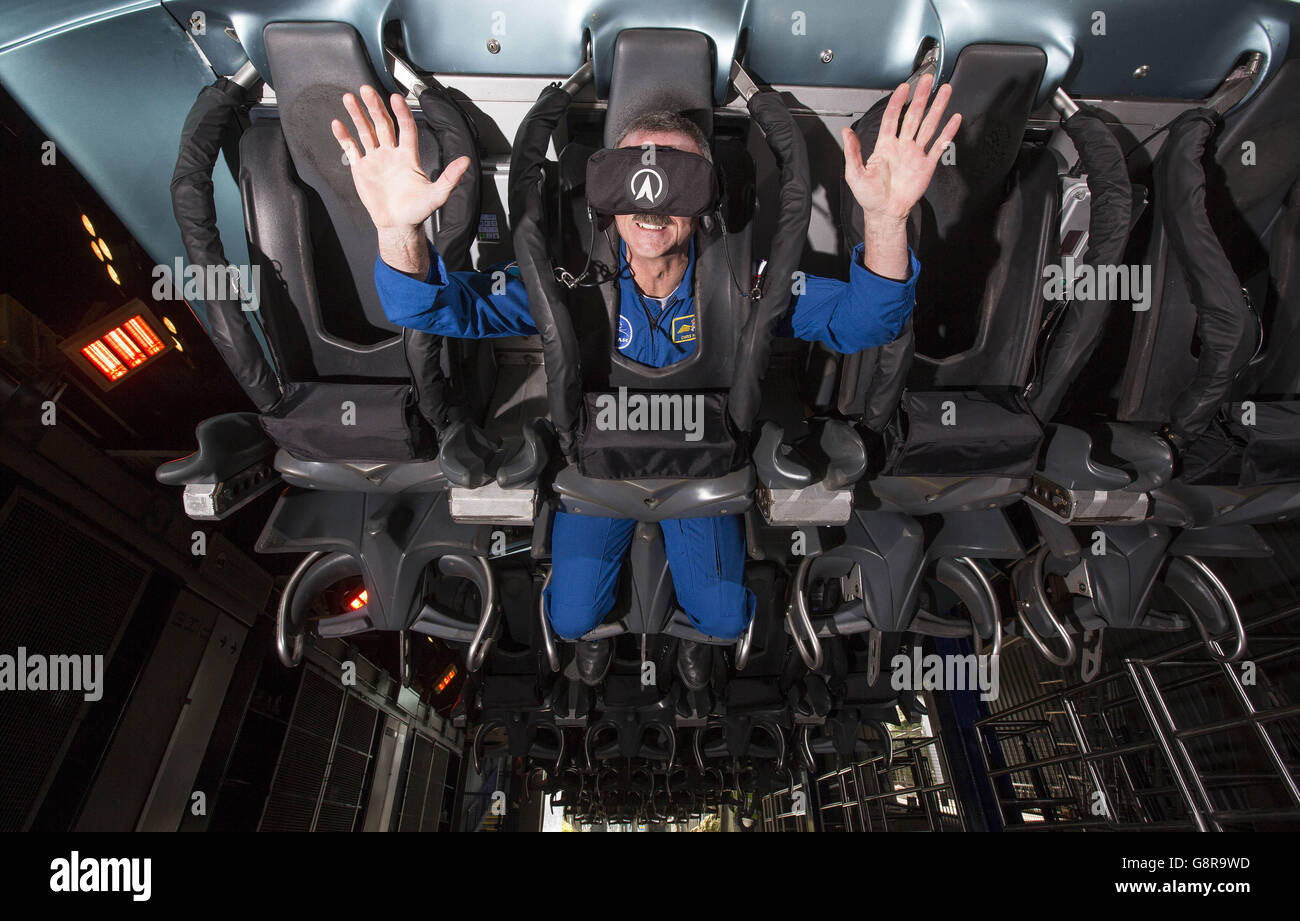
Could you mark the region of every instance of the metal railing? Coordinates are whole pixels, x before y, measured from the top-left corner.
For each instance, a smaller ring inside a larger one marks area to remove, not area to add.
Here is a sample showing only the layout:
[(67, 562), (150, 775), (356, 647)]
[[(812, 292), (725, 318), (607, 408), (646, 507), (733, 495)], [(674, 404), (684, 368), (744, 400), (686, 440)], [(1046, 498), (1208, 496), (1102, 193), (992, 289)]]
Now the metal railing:
[(977, 722), (981, 751), (1007, 830), (1072, 827), (1141, 830), (1185, 829), (1208, 830), (1293, 828), (1300, 823), (1300, 730), (1300, 704), (1294, 703), (1300, 635), (1286, 631), (1300, 619), (1300, 604), (1253, 621), (1250, 643), (1259, 654), (1235, 663), (1212, 661), (1199, 640), (1149, 658), (1124, 658), (1121, 668), (1088, 683), (1049, 692)]

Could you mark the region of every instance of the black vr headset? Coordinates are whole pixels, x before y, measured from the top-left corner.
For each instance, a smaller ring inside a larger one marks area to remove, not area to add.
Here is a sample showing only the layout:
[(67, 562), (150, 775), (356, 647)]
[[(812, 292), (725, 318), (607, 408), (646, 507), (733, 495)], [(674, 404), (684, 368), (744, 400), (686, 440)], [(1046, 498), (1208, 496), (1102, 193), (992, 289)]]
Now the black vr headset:
[(596, 151), (588, 160), (586, 172), (586, 198), (591, 209), (597, 216), (599, 229), (607, 228), (614, 215), (644, 213), (683, 217), (703, 216), (712, 213), (720, 201), (720, 183), (714, 165), (700, 155), (670, 147), (648, 145), (643, 147), (606, 148)]

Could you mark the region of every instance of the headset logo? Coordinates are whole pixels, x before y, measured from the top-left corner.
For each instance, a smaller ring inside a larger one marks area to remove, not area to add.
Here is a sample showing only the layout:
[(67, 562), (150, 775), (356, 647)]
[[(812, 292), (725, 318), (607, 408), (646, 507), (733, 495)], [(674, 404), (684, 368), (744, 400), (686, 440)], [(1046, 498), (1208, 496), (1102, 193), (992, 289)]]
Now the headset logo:
[(631, 179), (630, 186), (634, 201), (644, 200), (652, 207), (662, 197), (665, 187), (665, 179), (662, 173), (652, 167), (645, 167), (634, 173)]

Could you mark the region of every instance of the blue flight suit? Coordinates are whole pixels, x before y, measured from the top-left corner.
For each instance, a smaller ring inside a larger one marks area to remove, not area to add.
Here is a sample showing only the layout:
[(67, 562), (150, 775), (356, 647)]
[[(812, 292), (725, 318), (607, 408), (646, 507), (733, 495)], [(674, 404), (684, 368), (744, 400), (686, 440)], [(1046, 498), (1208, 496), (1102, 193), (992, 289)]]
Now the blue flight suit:
[[(449, 337), (477, 339), (538, 334), (528, 307), (527, 291), (514, 264), (492, 266), (485, 272), (448, 272), (442, 259), (430, 245), (431, 270), (423, 282), (375, 260), (375, 284), (386, 315), (395, 324)], [(890, 342), (897, 337), (911, 316), (920, 264), (909, 249), (909, 278), (901, 283), (873, 274), (861, 264), (863, 245), (852, 252), (848, 282), (807, 274), (775, 334), (824, 343), (835, 351), (848, 354)], [(757, 601), (743, 584), (744, 546), (743, 517), (735, 516), (666, 520), (660, 523), (678, 603), (701, 632), (718, 637), (736, 637), (747, 628)], [(635, 522), (557, 512), (552, 531), (553, 573), (545, 601), (553, 628), (564, 639), (577, 639), (601, 622), (614, 604), (621, 561), (631, 541)], [(620, 245), (620, 315), (616, 346), (627, 358), (659, 368), (687, 358), (695, 349), (693, 278), (696, 251), (692, 240), (688, 268), (678, 288), (662, 307), (653, 299), (640, 297), (627, 267), (625, 246)]]

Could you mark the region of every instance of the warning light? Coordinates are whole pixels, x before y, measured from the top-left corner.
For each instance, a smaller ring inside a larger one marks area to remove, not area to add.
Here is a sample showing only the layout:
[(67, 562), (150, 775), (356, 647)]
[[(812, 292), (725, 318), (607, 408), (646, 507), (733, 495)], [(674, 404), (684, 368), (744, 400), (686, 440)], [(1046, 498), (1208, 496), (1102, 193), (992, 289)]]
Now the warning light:
[(184, 352), (184, 347), (178, 338), (172, 336), (172, 342), (177, 351)]
[(363, 589), (349, 601), (348, 605), (351, 610), (355, 611), (360, 609), (366, 605), (368, 600), (368, 596), (367, 591)]
[(436, 687), (436, 693), (440, 693), (447, 687), (457, 674), (457, 668), (453, 665), (448, 670), (444, 676), (439, 681)]
[(98, 241), (98, 245), (100, 250), (106, 259), (110, 260), (112, 259), (112, 255), (107, 243), (101, 237)]
[(137, 314), (122, 325), (140, 347), (145, 351), (146, 355), (151, 357), (163, 351), (166, 346), (141, 315)]
[(88, 217), (82, 213), (81, 218), (82, 225), (91, 236), (95, 236), (94, 226)]
[(81, 349), (81, 353), (106, 377), (111, 381), (115, 381), (124, 376), (128, 370), (124, 364), (98, 339)]
[(167, 330), (173, 334), (177, 334), (178, 330), (170, 319), (169, 317), (164, 316), (162, 319), (163, 324)]
[(96, 241), (92, 240), (91, 244), (92, 250), (96, 256), (101, 262), (105, 261), (105, 257), (103, 253), (100, 249)]
[(110, 278), (116, 284), (120, 286), (121, 284), (119, 277), (112, 265), (106, 264), (106, 268)]

